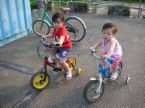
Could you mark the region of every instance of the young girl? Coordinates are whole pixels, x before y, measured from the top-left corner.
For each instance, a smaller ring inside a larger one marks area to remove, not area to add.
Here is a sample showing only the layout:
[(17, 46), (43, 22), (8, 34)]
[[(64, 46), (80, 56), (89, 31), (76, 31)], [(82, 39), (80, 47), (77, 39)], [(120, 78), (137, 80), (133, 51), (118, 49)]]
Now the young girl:
[(59, 63), (63, 69), (65, 69), (67, 73), (66, 77), (68, 80), (72, 78), (72, 74), (70, 69), (69, 68), (68, 63), (67, 65), (66, 60), (68, 57), (68, 53), (70, 52), (70, 48), (72, 47), (71, 39), (68, 33), (68, 32), (64, 26), (64, 15), (61, 13), (56, 13), (52, 16), (52, 20), (54, 23), (54, 28), (53, 32), (49, 35), (47, 36), (43, 36), (44, 38), (48, 37), (49, 38), (55, 38), (55, 41), (53, 43), (54, 45), (58, 44), (60, 46), (57, 48), (50, 48), (48, 49), (49, 53), (53, 55), (55, 58), (57, 53), (59, 57)]
[(121, 46), (117, 40), (116, 37), (115, 37), (118, 30), (116, 25), (112, 23), (108, 23), (104, 24), (104, 25), (102, 29), (102, 37), (99, 42), (98, 42), (91, 47), (90, 48), (91, 50), (99, 48), (101, 45), (103, 49), (103, 52), (101, 56), (103, 58), (111, 57), (115, 58), (115, 59), (112, 64), (112, 74), (110, 78), (113, 80), (116, 80), (118, 78), (118, 74), (117, 70), (119, 62), (121, 61), (122, 55), (122, 50)]

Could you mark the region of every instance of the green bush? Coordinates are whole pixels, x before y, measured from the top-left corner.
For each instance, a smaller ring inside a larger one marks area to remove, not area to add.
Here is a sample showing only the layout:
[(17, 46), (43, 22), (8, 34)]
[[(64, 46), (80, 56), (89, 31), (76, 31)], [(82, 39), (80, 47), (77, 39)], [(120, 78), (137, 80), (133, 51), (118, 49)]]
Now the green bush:
[[(141, 1), (139, 0), (105, 0), (108, 1), (118, 1), (122, 2), (120, 1), (124, 2), (135, 3), (139, 3)], [(145, 0), (142, 0), (142, 1), (144, 4)]]
[[(139, 0), (103, 0), (106, 1), (122, 1), (131, 3), (135, 2), (139, 3), (141, 1)], [(37, 7), (37, 0), (30, 0), (31, 8), (32, 9), (36, 9)], [(73, 1), (81, 2), (85, 2), (89, 0), (71, 0)], [(58, 8), (55, 10), (58, 10), (60, 5), (57, 3), (55, 4), (55, 8)], [(66, 2), (71, 1), (69, 0), (61, 0), (61, 2)], [(145, 1), (145, 0), (142, 0), (143, 4)], [(58, 0), (53, 0), (56, 1), (60, 1)]]
[(35, 0), (30, 0), (31, 9), (37, 9), (37, 1)]
[[(131, 3), (136, 2), (140, 2), (140, 0), (123, 0), (126, 2), (130, 2)], [(142, 2), (145, 2), (145, 0), (142, 0)]]

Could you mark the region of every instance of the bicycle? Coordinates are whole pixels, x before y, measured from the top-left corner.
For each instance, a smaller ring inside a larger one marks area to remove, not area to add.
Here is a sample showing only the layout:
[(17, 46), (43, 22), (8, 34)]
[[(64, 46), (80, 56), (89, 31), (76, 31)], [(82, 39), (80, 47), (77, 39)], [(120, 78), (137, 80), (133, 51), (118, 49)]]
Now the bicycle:
[[(111, 84), (115, 83), (113, 84), (118, 84), (117, 81), (121, 75), (122, 73), (122, 62), (119, 63), (118, 69), (117, 72), (118, 70), (118, 75), (119, 75), (117, 79), (115, 80), (111, 80), (110, 78), (111, 74), (111, 70), (112, 66), (111, 63), (113, 62), (114, 58), (110, 57), (105, 59), (102, 58), (96, 54), (96, 51), (92, 51), (91, 54), (94, 58), (94, 61), (96, 61), (96, 59), (100, 61), (101, 62), (105, 62), (105, 66), (100, 63), (98, 69), (97, 75), (95, 77), (91, 78), (90, 79), (88, 83), (86, 85), (83, 91), (83, 96), (86, 101), (90, 103), (94, 103), (95, 102), (103, 95), (104, 91), (105, 84), (111, 83)], [(126, 83), (125, 81), (126, 84), (131, 84), (131, 80), (132, 80), (129, 74), (126, 79)]]
[[(64, 77), (66, 77), (66, 71), (65, 71), (60, 67), (56, 67), (56, 62), (57, 64), (58, 60), (57, 58), (50, 61), (48, 57), (46, 56), (44, 59), (43, 68), (39, 71), (33, 75), (30, 82), (33, 89), (34, 88), (36, 90), (40, 91), (44, 89), (49, 85), (50, 81), (50, 76), (47, 70), (47, 66), (51, 66), (49, 67), (53, 68), (53, 72), (64, 72)], [(72, 72), (75, 71), (76, 71), (76, 76), (79, 76), (81, 74), (82, 70), (81, 68), (76, 68), (77, 58), (74, 56), (72, 55), (68, 57), (66, 61), (66, 62), (69, 66), (69, 67)], [(48, 44), (42, 42), (47, 48), (50, 47), (48, 48), (53, 48), (58, 47), (52, 44), (48, 45)]]
[[(71, 37), (73, 43), (74, 42), (78, 42), (82, 40), (83, 40), (84, 36), (85, 38), (86, 32), (86, 25), (82, 19), (76, 16), (70, 16), (66, 18), (65, 21), (65, 26), (67, 29)], [(42, 2), (44, 5), (43, 14), (41, 19), (38, 19), (33, 22), (33, 24), (32, 28), (35, 34), (39, 36), (44, 35), (48, 35), (50, 33), (50, 29), (54, 27), (54, 25), (50, 17), (47, 13), (47, 7), (48, 1), (46, 2)], [(68, 13), (70, 12), (70, 8), (61, 7), (61, 11), (64, 13)], [(81, 28), (78, 28), (79, 27)]]

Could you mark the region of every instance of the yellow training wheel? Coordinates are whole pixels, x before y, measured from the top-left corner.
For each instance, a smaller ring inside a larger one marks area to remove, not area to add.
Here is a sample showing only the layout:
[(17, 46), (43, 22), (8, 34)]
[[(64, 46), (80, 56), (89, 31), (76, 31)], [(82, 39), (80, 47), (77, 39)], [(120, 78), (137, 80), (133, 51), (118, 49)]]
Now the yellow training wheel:
[(72, 56), (70, 56), (67, 60), (66, 62), (69, 64), (74, 65), (76, 64), (76, 57)]
[(77, 70), (77, 76), (81, 75), (82, 71), (81, 67), (80, 69), (79, 67)]
[[(50, 81), (50, 79), (49, 75), (47, 75), (43, 73), (39, 73), (41, 72), (34, 74), (31, 80), (31, 85), (34, 89), (38, 90), (42, 90), (47, 87)], [(45, 77), (45, 81), (44, 79)]]

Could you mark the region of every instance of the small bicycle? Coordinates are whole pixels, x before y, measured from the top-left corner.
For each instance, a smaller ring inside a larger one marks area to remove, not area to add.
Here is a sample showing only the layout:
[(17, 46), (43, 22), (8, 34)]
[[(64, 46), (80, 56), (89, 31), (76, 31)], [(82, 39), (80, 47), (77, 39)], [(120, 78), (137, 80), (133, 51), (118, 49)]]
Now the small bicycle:
[[(47, 70), (47, 66), (48, 66), (52, 67), (54, 72), (64, 72), (64, 77), (66, 77), (66, 72), (60, 67), (56, 67), (56, 64), (58, 61), (57, 57), (55, 60), (54, 58), (52, 62), (52, 59), (50, 63), (48, 56), (47, 58), (47, 55), (44, 59), (44, 64), (42, 69), (40, 69), (40, 71), (34, 74), (31, 79), (31, 84), (32, 88), (33, 88), (40, 91), (46, 88), (49, 84), (50, 80), (50, 76)], [(72, 55), (68, 57), (66, 61), (69, 66), (70, 70), (73, 72), (75, 71), (76, 72), (76, 76), (79, 76), (81, 74), (82, 70), (81, 68), (76, 68), (76, 66), (77, 58), (74, 56)], [(47, 47), (51, 48), (58, 47), (52, 44), (48, 45), (46, 43), (42, 43), (45, 44), (45, 47), (49, 48)]]
[[(85, 100), (90, 103), (94, 103), (95, 102), (103, 95), (104, 91), (104, 87), (105, 87), (104, 85), (110, 82), (111, 83), (119, 84), (117, 82), (117, 81), (120, 76), (121, 76), (122, 72), (122, 62), (120, 62), (118, 68), (118, 72), (119, 76), (118, 76), (117, 80), (111, 80), (110, 78), (111, 74), (111, 70), (112, 66), (111, 63), (113, 62), (114, 58), (111, 57), (109, 58), (104, 59), (97, 55), (96, 52), (97, 51), (92, 51), (91, 54), (94, 58), (95, 63), (96, 63), (96, 59), (100, 61), (101, 62), (99, 65), (97, 75), (95, 77), (91, 78), (90, 79), (90, 80), (86, 85), (84, 89), (83, 94)], [(126, 82), (124, 83), (128, 84), (131, 83), (131, 77), (128, 75), (126, 79)], [(105, 62), (105, 66), (101, 64), (103, 62)]]
[[(74, 42), (78, 42), (80, 41), (85, 37), (86, 33), (86, 25), (82, 19), (76, 16), (70, 16), (66, 18), (65, 21), (65, 26), (69, 33), (71, 37), (73, 43)], [(38, 7), (42, 5), (43, 5), (43, 8), (45, 8), (41, 10), (43, 10), (42, 14), (43, 12), (42, 18), (40, 19), (35, 20), (33, 23), (33, 24), (32, 28), (35, 34), (39, 36), (44, 35), (48, 35), (50, 31), (51, 27), (52, 29), (54, 25), (52, 21), (50, 16), (47, 13), (47, 9), (48, 1), (46, 0), (44, 0), (46, 2), (42, 2), (44, 1), (42, 0), (39, 0), (40, 3), (37, 5), (39, 5)], [(70, 9), (70, 8), (61, 7), (60, 10), (64, 13), (69, 13)]]

